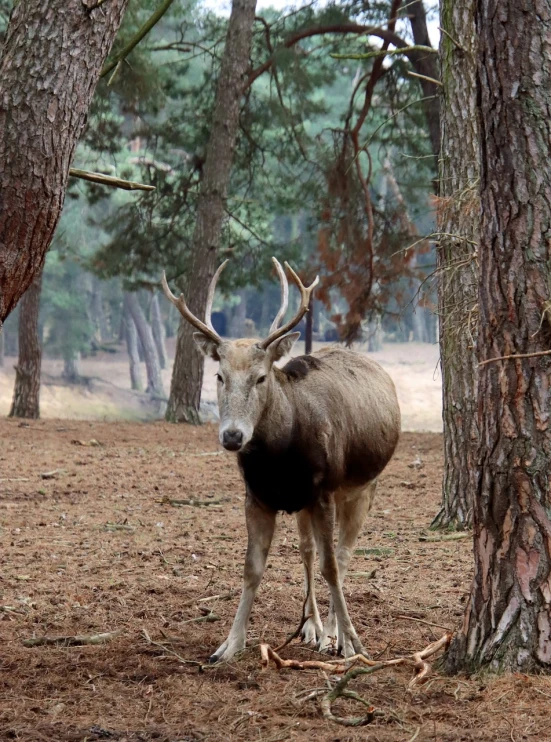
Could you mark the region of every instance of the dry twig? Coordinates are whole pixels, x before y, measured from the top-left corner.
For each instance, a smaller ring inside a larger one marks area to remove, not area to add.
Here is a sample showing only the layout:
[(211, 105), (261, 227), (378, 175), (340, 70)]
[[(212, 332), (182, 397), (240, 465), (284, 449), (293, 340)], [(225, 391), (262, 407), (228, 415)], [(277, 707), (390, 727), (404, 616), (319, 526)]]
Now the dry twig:
[[(362, 726), (368, 724), (381, 713), (377, 711), (363, 698), (347, 688), (349, 682), (359, 676), (373, 673), (389, 667), (407, 664), (413, 667), (414, 675), (408, 686), (408, 690), (412, 690), (425, 680), (432, 667), (426, 660), (441, 649), (448, 647), (453, 633), (448, 631), (445, 635), (422, 650), (410, 655), (384, 661), (371, 660), (360, 654), (344, 660), (330, 661), (309, 660), (303, 661), (282, 659), (268, 644), (260, 644), (262, 670), (267, 669), (271, 659), (278, 669), (294, 669), (299, 670), (316, 669), (335, 674), (345, 673), (337, 684), (327, 693), (326, 689), (314, 691), (307, 696), (307, 701), (324, 695), (320, 703), (324, 718), (344, 726)], [(368, 710), (366, 716), (348, 718), (335, 716), (331, 709), (332, 703), (339, 697), (350, 698), (366, 706)], [(350, 666), (358, 663), (365, 666), (354, 667)]]
[(23, 645), (27, 647), (46, 646), (44, 645), (55, 646), (70, 646), (97, 645), (105, 643), (111, 640), (122, 633), (122, 629), (110, 632), (88, 635), (80, 635), (53, 637), (44, 636), (23, 640)]

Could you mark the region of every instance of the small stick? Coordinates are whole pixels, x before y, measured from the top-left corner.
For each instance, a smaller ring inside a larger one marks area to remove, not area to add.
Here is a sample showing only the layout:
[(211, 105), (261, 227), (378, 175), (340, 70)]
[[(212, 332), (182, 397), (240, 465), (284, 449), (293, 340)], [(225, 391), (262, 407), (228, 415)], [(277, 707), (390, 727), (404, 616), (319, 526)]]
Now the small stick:
[(443, 83), (438, 80), (418, 73), (411, 71), (407, 71), (407, 74), (410, 76), (422, 79), (428, 81), (441, 87), (443, 86)]
[(23, 640), (23, 645), (27, 647), (32, 647), (48, 645), (59, 646), (70, 646), (93, 645), (98, 645), (109, 641), (122, 633), (122, 628), (115, 631), (89, 635), (81, 635), (54, 637), (45, 636)]
[(306, 610), (306, 605), (308, 601), (309, 597), (309, 591), (304, 600), (302, 612), (302, 617), (298, 627), (293, 634), (289, 635), (287, 639), (280, 645), (276, 647), (275, 652), (278, 653), (284, 648), (292, 641), (299, 636), (306, 622), (312, 615), (305, 616)]
[(217, 505), (222, 504), (223, 500), (205, 500), (183, 499), (173, 499), (166, 496), (161, 499), (159, 504), (167, 504), (176, 507), (182, 506), (186, 506), (205, 507), (211, 505)]
[(430, 622), (425, 620), (410, 616), (404, 615), (398, 615), (393, 618), (406, 620), (420, 623), (428, 626), (442, 629), (449, 632), (450, 629), (441, 625)]
[(433, 542), (435, 543), (447, 541), (452, 541), (464, 539), (471, 538), (473, 534), (469, 531), (462, 531), (454, 533), (446, 534), (434, 536), (425, 536), (423, 535), (419, 536), (419, 541), (426, 542)]
[(536, 352), (532, 353), (520, 354), (516, 354), (501, 356), (485, 360), (479, 363), (477, 367), (481, 367), (490, 363), (503, 360), (514, 359), (528, 358), (544, 356), (551, 355), (551, 349), (546, 351)]

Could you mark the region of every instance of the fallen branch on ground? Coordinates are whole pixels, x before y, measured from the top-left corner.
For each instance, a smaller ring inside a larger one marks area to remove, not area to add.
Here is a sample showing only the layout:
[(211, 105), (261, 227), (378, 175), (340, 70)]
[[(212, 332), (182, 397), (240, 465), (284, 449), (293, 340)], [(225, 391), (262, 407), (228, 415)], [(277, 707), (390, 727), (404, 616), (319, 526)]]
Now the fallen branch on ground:
[(109, 641), (122, 633), (122, 628), (115, 631), (89, 635), (81, 635), (54, 637), (44, 636), (23, 640), (23, 645), (27, 647), (46, 646), (44, 645), (64, 646), (99, 645)]
[[(430, 644), (425, 649), (410, 655), (384, 661), (373, 661), (361, 654), (345, 659), (330, 661), (309, 660), (303, 661), (282, 659), (268, 644), (260, 644), (262, 670), (267, 670), (271, 659), (279, 670), (288, 668), (299, 670), (316, 669), (335, 674), (345, 674), (329, 692), (325, 689), (315, 690), (303, 700), (311, 700), (323, 696), (320, 704), (324, 718), (344, 726), (362, 726), (371, 723), (375, 717), (383, 713), (376, 710), (362, 697), (346, 688), (349, 682), (359, 676), (370, 674), (389, 667), (407, 664), (413, 667), (414, 675), (408, 686), (409, 691), (424, 682), (432, 667), (426, 660), (441, 649), (448, 647), (453, 633), (448, 631), (441, 639)], [(350, 698), (366, 706), (368, 711), (364, 717), (338, 717), (333, 715), (331, 708), (333, 702), (340, 697)], [(352, 667), (357, 663), (364, 666)]]
[(451, 533), (432, 536), (424, 535), (419, 536), (419, 541), (426, 542), (432, 542), (436, 543), (439, 542), (460, 540), (470, 538), (472, 538), (472, 532), (468, 531), (461, 531), (459, 532)]
[(204, 507), (212, 505), (218, 505), (223, 503), (223, 500), (220, 499), (216, 500), (205, 500), (183, 499), (173, 499), (165, 496), (159, 501), (161, 505), (162, 504), (167, 504), (175, 507), (186, 506)]

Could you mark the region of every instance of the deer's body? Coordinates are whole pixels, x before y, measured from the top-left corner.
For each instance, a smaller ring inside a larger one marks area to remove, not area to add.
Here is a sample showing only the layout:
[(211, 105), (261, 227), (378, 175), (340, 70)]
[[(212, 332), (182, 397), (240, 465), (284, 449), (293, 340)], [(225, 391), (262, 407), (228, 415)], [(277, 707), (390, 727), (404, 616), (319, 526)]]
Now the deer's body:
[[(210, 316), (216, 281), (223, 266), (216, 272), (209, 291), (205, 324), (191, 314), (183, 299), (172, 296), (164, 278), (165, 294), (199, 331), (194, 337), (203, 351), (219, 362), (218, 399), (220, 414), (219, 438), (225, 449), (237, 452), (246, 487), (246, 515), (248, 538), (243, 589), (239, 606), (228, 638), (211, 657), (211, 661), (227, 660), (245, 646), (248, 620), (256, 591), (263, 575), (279, 509), (296, 513), (305, 579), (305, 621), (302, 631), (304, 641), (317, 643), (321, 651), (340, 650), (347, 656), (364, 651), (350, 619), (342, 590), (342, 586), (353, 549), (373, 499), (376, 479), (394, 453), (400, 431), (400, 413), (393, 381), (378, 364), (350, 350), (329, 347), (314, 354), (293, 359), (280, 369), (273, 364), (289, 353), (300, 333), (286, 334), (304, 317), (315, 282), (306, 290), (294, 272), (290, 271), (301, 293), (301, 305), (296, 316), (282, 327), (278, 326), (287, 309), (288, 287), (281, 265), (274, 259), (282, 285), (282, 306), (265, 340), (222, 340), (213, 329)], [(316, 602), (313, 575), (316, 549), (320, 557), (320, 567), (331, 594), (329, 615), (323, 627)], [(339, 522), (338, 546), (334, 549), (333, 536), (335, 521)]]
[(323, 494), (343, 488), (357, 488), (375, 479), (386, 466), (396, 447), (400, 428), (400, 415), (393, 383), (380, 366), (363, 355), (340, 348), (327, 348), (310, 355), (292, 359), (282, 369), (274, 368), (274, 376), (264, 411), (248, 444), (238, 454), (239, 464), (250, 493), (267, 507), (292, 513), (312, 505)]

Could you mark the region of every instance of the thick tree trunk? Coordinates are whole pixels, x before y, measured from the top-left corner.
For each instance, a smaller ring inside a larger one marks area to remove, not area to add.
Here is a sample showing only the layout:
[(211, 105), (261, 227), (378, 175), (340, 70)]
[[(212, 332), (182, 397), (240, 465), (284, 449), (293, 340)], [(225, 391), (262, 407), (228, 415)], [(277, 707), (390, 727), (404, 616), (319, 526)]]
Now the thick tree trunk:
[[(450, 648), (448, 663), (451, 670), (489, 668), (528, 672), (551, 667), (551, 359), (548, 354), (551, 340), (549, 238), (551, 231), (551, 125), (548, 94), (551, 87), (551, 59), (548, 48), (551, 31), (551, 5), (542, 1), (520, 3), (516, 0), (478, 0), (476, 22), (479, 39), (477, 86), (480, 109), (481, 170), (481, 201), (478, 359), (481, 364), (478, 385), (480, 441), (479, 456), (480, 476), (474, 510), (475, 574), (463, 628)], [(540, 356), (493, 361), (497, 357), (538, 352)]]
[(127, 293), (124, 300), (124, 310), (123, 315), (124, 327), (124, 331), (129, 359), (129, 368), (131, 385), (131, 389), (137, 391), (143, 391), (143, 383), (140, 364), (140, 360), (138, 350), (138, 339), (136, 327), (128, 306)]
[[(440, 344), (443, 389), (444, 467), (442, 508), (432, 524), (432, 528), (462, 529), (470, 526), (472, 517), (472, 498), (477, 485), (476, 450), (478, 436), (476, 413), (476, 365), (475, 354), (477, 291), (477, 271), (476, 256), (479, 216), (479, 162), (476, 94), (476, 35), (474, 18), (475, 0), (443, 0), (441, 4), (441, 23), (450, 36), (442, 33), (440, 52), (444, 91), (441, 109), (442, 147), (440, 162), (440, 197), (437, 217), (440, 236), (438, 251)], [(450, 37), (460, 42), (463, 49), (458, 48)]]
[(161, 373), (160, 365), (151, 327), (147, 321), (144, 313), (139, 303), (136, 293), (128, 293), (125, 297), (126, 305), (136, 327), (140, 339), (144, 354), (147, 374), (147, 387), (146, 391), (153, 397), (161, 399), (165, 396)]
[[(256, 4), (256, 0), (233, 0), (224, 53), (222, 59), (216, 97), (214, 116), (207, 149), (197, 209), (197, 215), (192, 245), (192, 260), (185, 293), (189, 308), (199, 318), (204, 318), (209, 283), (216, 269), (217, 257), (225, 211), (224, 207), (238, 129), (240, 102), (247, 72)], [(203, 359), (193, 340), (193, 329), (187, 322), (181, 321), (178, 333), (170, 396), (165, 419), (175, 422), (200, 423), (199, 411), (203, 374)]]
[(153, 293), (151, 303), (151, 323), (154, 340), (157, 350), (161, 369), (165, 369), (168, 363), (165, 339), (165, 328), (162, 320), (157, 292)]
[(62, 209), (71, 160), (86, 121), (89, 106), (104, 61), (111, 47), (129, 0), (110, 0), (91, 12), (82, 0), (20, 0), (13, 8), (0, 65), (0, 324), (4, 321), (41, 269)]
[(19, 314), (19, 356), (17, 365), (13, 399), (9, 417), (15, 417), (33, 419), (39, 419), (39, 404), (42, 348), (39, 326), (39, 316), (42, 275), (40, 273), (26, 292), (21, 302)]

